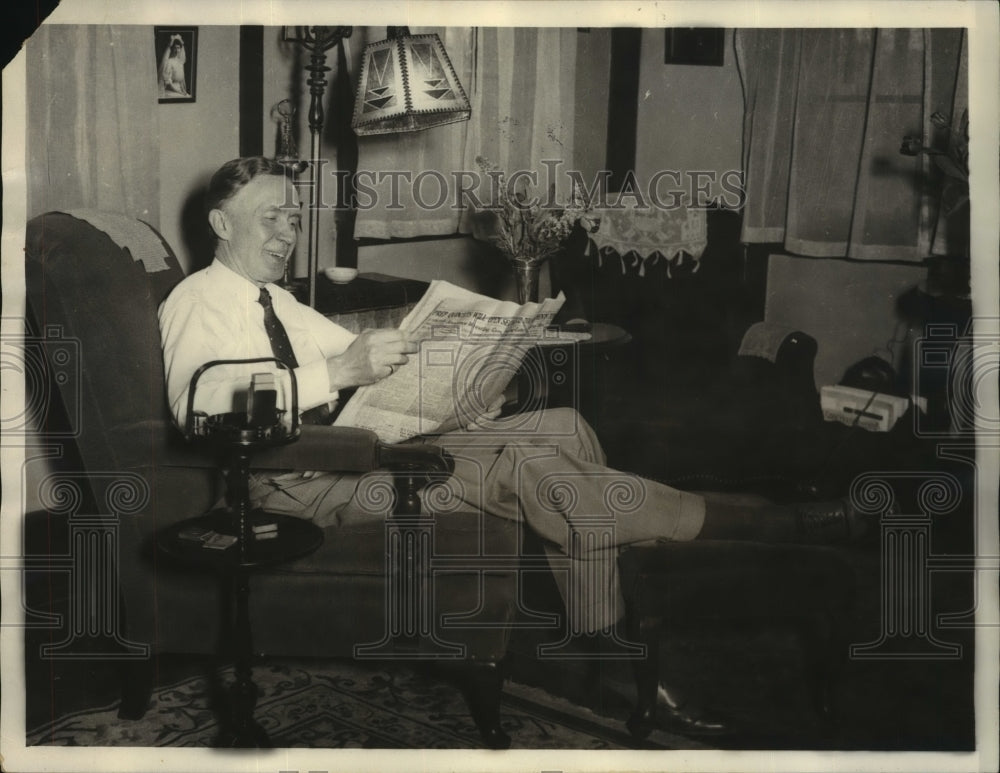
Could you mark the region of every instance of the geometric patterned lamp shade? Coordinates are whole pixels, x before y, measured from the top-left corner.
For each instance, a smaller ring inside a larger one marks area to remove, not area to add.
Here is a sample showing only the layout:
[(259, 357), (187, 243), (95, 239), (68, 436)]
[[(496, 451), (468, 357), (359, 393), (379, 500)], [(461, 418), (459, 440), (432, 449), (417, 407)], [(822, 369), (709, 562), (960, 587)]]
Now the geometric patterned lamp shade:
[(389, 28), (389, 38), (367, 45), (363, 52), (361, 73), (357, 86), (352, 126), (357, 135), (370, 135), (414, 131), (470, 119), (471, 107), (438, 34), (409, 35), (408, 28)]

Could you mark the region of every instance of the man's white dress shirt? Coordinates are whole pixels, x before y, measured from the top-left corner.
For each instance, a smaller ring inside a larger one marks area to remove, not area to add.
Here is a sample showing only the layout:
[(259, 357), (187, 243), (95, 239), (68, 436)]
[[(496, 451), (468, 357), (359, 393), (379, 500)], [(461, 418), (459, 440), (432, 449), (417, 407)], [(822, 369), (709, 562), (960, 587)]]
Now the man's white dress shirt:
[[(158, 310), (168, 398), (173, 416), (180, 427), (184, 427), (190, 381), (197, 368), (212, 360), (272, 357), (272, 350), (264, 325), (264, 311), (259, 302), (260, 288), (216, 260), (208, 267), (189, 276), (176, 286)], [(285, 328), (299, 364), (295, 371), (300, 412), (337, 399), (337, 391), (331, 391), (326, 359), (344, 352), (357, 336), (330, 321), (317, 311), (299, 302), (287, 291), (273, 284), (267, 284), (275, 312)], [(280, 372), (276, 365), (259, 364), (242, 366), (219, 366), (209, 370), (200, 378), (196, 390), (194, 408), (209, 415), (243, 410), (252, 374), (259, 372)], [(287, 401), (289, 377), (284, 373), (281, 377)]]

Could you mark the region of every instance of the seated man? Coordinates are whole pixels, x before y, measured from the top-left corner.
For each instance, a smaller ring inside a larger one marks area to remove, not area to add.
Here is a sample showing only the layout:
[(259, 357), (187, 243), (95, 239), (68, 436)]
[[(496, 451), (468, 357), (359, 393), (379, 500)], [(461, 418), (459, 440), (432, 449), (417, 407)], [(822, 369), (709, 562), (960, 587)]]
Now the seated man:
[[(211, 360), (276, 356), (295, 368), (300, 408), (307, 416), (328, 415), (341, 389), (374, 383), (404, 364), (418, 348), (396, 329), (349, 333), (274, 284), (281, 277), (296, 244), (301, 216), (297, 195), (281, 164), (256, 157), (231, 160), (220, 168), (209, 184), (206, 206), (216, 245), (214, 263), (184, 279), (162, 304), (159, 315), (168, 397), (175, 421), (184, 427), (190, 379), (197, 368)], [(572, 409), (540, 411), (532, 434), (504, 432), (504, 421), (490, 422), (489, 428), (455, 431), (416, 441), (438, 443), (455, 455), (456, 469), (449, 483), (451, 494), (468, 510), (523, 521), (563, 554), (582, 559), (582, 541), (575, 539), (571, 514), (607, 513), (609, 497), (616, 484), (627, 485), (632, 504), (615, 507), (612, 547), (656, 540), (737, 539), (777, 542), (841, 542), (861, 535), (865, 522), (844, 504), (756, 507), (736, 506), (607, 469), (599, 441), (585, 421)], [(265, 510), (298, 514), (330, 529), (359, 518), (382, 518), (359, 493), (359, 476), (327, 473), (287, 472), (253, 476), (250, 497)], [(210, 414), (233, 411), (237, 393), (248, 388), (250, 370), (217, 368), (199, 382), (196, 407)], [(601, 588), (587, 592), (584, 629), (594, 631), (613, 625), (623, 612), (613, 589)], [(615, 578), (615, 571), (601, 573), (581, 568), (580, 576)], [(572, 492), (547, 485), (553, 480), (572, 481)]]

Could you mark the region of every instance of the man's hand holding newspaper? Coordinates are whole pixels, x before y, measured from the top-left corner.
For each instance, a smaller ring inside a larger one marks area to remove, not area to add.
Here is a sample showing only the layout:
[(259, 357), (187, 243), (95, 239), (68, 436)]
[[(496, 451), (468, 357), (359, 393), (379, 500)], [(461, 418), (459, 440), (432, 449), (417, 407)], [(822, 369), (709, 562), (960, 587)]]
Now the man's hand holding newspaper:
[(489, 298), (437, 279), (399, 326), (411, 341), (419, 344), (419, 352), (392, 375), (372, 385), (359, 388), (335, 421), (335, 426), (350, 426), (371, 429), (385, 442), (399, 442), (417, 435), (441, 433), (471, 426), (496, 417), (506, 389), (530, 348), (552, 337), (547, 329), (564, 302), (564, 296), (524, 305)]

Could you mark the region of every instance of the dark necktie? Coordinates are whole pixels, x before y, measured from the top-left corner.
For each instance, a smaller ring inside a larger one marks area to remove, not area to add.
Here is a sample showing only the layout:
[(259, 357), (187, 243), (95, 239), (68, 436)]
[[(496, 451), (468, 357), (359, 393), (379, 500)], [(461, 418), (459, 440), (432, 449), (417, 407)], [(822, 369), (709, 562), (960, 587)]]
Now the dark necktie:
[(274, 311), (270, 294), (266, 288), (261, 287), (258, 301), (264, 309), (264, 325), (274, 357), (280, 360), (290, 368), (298, 368), (298, 363), (286, 330)]
[[(286, 330), (274, 311), (270, 294), (266, 289), (262, 287), (258, 301), (264, 309), (264, 325), (270, 344), (273, 356), (281, 361), (290, 368), (298, 368), (298, 363)], [(330, 419), (329, 405), (323, 404), (302, 413), (301, 417), (302, 423), (317, 424), (328, 424)]]

